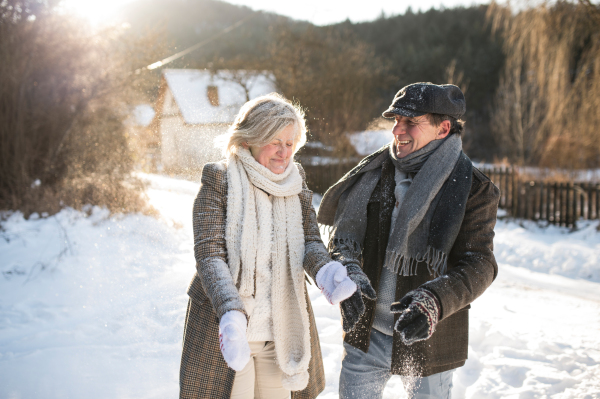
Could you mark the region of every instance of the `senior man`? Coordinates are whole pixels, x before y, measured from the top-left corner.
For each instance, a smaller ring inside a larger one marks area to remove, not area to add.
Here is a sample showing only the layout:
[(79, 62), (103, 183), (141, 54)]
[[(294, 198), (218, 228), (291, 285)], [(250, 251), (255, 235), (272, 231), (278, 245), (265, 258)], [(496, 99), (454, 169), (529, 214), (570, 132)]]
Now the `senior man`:
[[(321, 204), (317, 221), (333, 227), (329, 247), (332, 258), (346, 265), (349, 275), (358, 285), (366, 288), (362, 296), (360, 290), (340, 304), (344, 331), (344, 355), (340, 380), (340, 398), (380, 398), (391, 375), (400, 375), (409, 398), (450, 398), (453, 371), (466, 363), (468, 347), (468, 311), (470, 304), (485, 291), (497, 275), (497, 266), (493, 253), (493, 239), (500, 190), (476, 168), (462, 150), (461, 136), (466, 105), (464, 96), (458, 86), (416, 82), (401, 89), (382, 116), (395, 119), (393, 142), (370, 155), (326, 192)], [(355, 271), (364, 270), (376, 292), (376, 297), (368, 294), (368, 282)]]

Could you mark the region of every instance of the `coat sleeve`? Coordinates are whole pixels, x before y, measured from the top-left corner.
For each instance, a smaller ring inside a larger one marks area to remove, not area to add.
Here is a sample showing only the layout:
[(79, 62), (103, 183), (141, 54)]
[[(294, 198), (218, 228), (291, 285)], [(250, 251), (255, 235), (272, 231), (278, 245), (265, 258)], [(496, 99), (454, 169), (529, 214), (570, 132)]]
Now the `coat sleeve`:
[(196, 261), (197, 272), (206, 295), (212, 304), (216, 314), (219, 319), (227, 312), (231, 310), (237, 310), (246, 314), (243, 303), (231, 275), (227, 262), (227, 254), (225, 237), (227, 197), (227, 177), (226, 168), (223, 163), (209, 163), (204, 166), (201, 181), (201, 187), (194, 203), (193, 211), (194, 249)]
[(466, 208), (466, 212), (457, 238), (449, 256), (449, 270), (446, 275), (441, 276), (424, 284), (423, 287), (432, 291), (439, 297), (442, 307), (441, 320), (464, 308), (472, 302), (486, 290), (497, 276), (498, 268), (493, 252), (494, 227), (496, 222), (498, 203), (500, 195), (498, 188), (479, 171), (475, 171), (473, 184)]
[(331, 261), (329, 254), (322, 241), (315, 211), (312, 205), (312, 191), (308, 189), (306, 182), (306, 177), (305, 172), (302, 167), (298, 164), (298, 168), (303, 180), (303, 187), (302, 191), (299, 195), (302, 209), (304, 236), (305, 243), (304, 260), (304, 269), (311, 278), (316, 281), (316, 275), (322, 266)]

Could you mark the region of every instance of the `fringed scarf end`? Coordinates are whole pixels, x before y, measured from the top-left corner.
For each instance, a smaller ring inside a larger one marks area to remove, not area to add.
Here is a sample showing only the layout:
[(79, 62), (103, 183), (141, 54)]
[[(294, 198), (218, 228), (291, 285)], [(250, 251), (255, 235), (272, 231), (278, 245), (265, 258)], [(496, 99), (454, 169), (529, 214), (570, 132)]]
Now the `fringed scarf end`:
[(419, 254), (413, 257), (406, 256), (405, 254), (399, 254), (393, 251), (387, 251), (384, 266), (396, 274), (404, 276), (413, 276), (417, 275), (417, 270), (418, 264), (422, 262), (426, 263), (430, 276), (437, 277), (446, 274), (447, 270), (447, 256), (444, 252), (428, 246), (426, 253), (423, 255)]

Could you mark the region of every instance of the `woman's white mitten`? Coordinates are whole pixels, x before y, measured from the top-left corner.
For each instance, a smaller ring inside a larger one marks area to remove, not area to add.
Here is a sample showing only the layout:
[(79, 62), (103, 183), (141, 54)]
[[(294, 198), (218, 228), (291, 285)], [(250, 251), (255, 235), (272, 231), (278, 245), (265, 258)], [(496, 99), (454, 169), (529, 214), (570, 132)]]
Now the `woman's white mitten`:
[(348, 276), (346, 267), (337, 261), (332, 261), (323, 266), (316, 275), (316, 281), (317, 285), (321, 290), (323, 294), (329, 302), (334, 305), (350, 297), (357, 289), (357, 285)]
[(236, 310), (232, 310), (225, 313), (222, 317), (219, 326), (219, 331), (220, 349), (226, 362), (229, 367), (236, 371), (241, 371), (246, 365), (250, 359), (250, 350), (246, 335), (247, 321), (246, 316), (241, 312)]

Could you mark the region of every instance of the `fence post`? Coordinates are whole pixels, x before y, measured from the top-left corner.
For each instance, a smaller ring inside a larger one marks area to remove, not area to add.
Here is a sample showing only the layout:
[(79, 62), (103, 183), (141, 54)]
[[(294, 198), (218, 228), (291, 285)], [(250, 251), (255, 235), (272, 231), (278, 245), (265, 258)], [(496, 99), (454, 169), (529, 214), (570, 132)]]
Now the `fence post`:
[(555, 226), (556, 222), (556, 183), (551, 184), (552, 203), (548, 205), (550, 206), (551, 204), (552, 212), (552, 219), (551, 221)]
[(512, 213), (513, 217), (518, 217), (518, 192), (517, 183), (514, 171), (514, 168), (512, 169), (513, 173), (511, 173), (511, 199), (512, 205), (511, 203)]
[(522, 192), (524, 195), (523, 201), (525, 206), (524, 207), (523, 212), (524, 210), (525, 219), (530, 220), (531, 220), (530, 205), (531, 205), (530, 194), (531, 193), (533, 192), (531, 184), (531, 181), (527, 182), (523, 182), (522, 185), (523, 185)]
[(587, 217), (588, 221), (593, 219), (592, 206), (593, 202), (592, 201), (592, 186), (591, 182), (586, 184), (587, 202)]
[(504, 207), (508, 209), (509, 203), (510, 205), (509, 200), (510, 191), (509, 193), (510, 188), (509, 183), (510, 175), (508, 171), (508, 167), (503, 170), (503, 181), (504, 179), (503, 185), (505, 190), (504, 199)]
[(600, 218), (600, 198), (599, 191), (600, 185), (595, 184), (595, 207), (596, 217), (599, 218)]
[(571, 216), (571, 212), (570, 212), (572, 201), (571, 202), (570, 187), (571, 189), (570, 183), (566, 183), (566, 209), (565, 213), (566, 219), (566, 227), (570, 227), (571, 221), (572, 221)]
[(582, 219), (586, 219), (587, 210), (586, 201), (586, 193), (584, 188), (585, 184), (586, 183), (579, 183), (578, 185), (577, 183), (579, 195), (579, 215), (577, 219), (577, 220)]
[(578, 209), (577, 205), (578, 201), (578, 192), (575, 187), (574, 183), (570, 183), (570, 189), (572, 198), (571, 215), (571, 227), (575, 227), (578, 219), (578, 213), (577, 215)]
[(559, 211), (559, 221), (558, 226), (563, 226), (565, 218), (563, 207), (563, 206), (565, 202), (563, 199), (564, 193), (564, 183), (558, 183), (558, 189), (559, 205), (558, 203)]
[(598, 212), (598, 207), (596, 206), (596, 202), (598, 199), (598, 190), (595, 184), (590, 184), (590, 193), (591, 193), (593, 197), (590, 197), (590, 203), (592, 207), (592, 214), (594, 219), (599, 219)]
[(545, 205), (545, 218), (549, 223), (550, 221), (550, 184), (547, 183), (545, 184), (546, 188)]
[(544, 188), (544, 184), (543, 182), (539, 184), (539, 189), (537, 199), (538, 199), (537, 208), (537, 220), (544, 220), (543, 214), (544, 204), (544, 200), (543, 202), (544, 196), (544, 191), (543, 193)]

